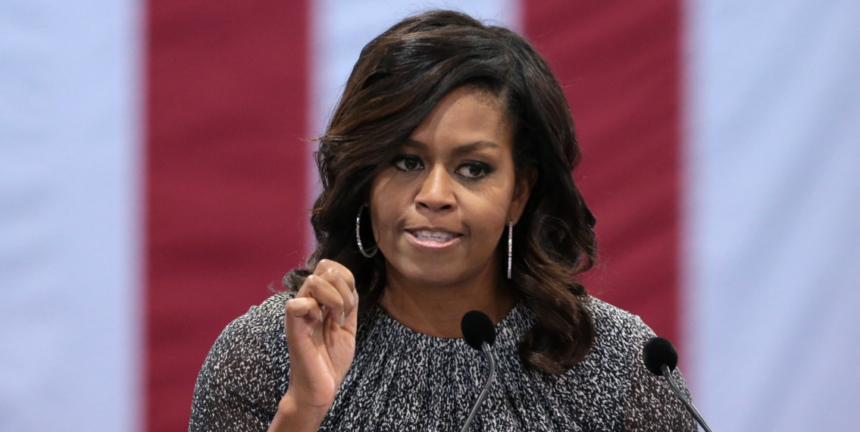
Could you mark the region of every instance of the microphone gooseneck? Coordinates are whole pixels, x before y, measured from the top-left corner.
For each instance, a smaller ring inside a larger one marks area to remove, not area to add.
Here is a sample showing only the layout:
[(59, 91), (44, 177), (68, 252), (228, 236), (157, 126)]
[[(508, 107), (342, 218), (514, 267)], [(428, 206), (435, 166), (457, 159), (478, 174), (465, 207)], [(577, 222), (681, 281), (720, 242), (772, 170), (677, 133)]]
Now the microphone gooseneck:
[(712, 432), (702, 416), (693, 404), (684, 396), (671, 373), (677, 365), (678, 359), (678, 354), (671, 342), (666, 339), (658, 337), (654, 337), (647, 342), (643, 349), (643, 361), (647, 369), (656, 375), (665, 377), (670, 387), (683, 404), (687, 410), (702, 427), (707, 432)]
[(494, 358), (491, 351), (491, 347), (495, 342), (495, 327), (489, 317), (481, 311), (470, 311), (463, 316), (461, 323), (461, 329), (465, 340), (468, 345), (475, 349), (483, 352), (489, 364), (489, 373), (483, 389), (478, 398), (460, 432), (467, 431), (477, 412), (487, 396), (495, 375), (495, 365)]

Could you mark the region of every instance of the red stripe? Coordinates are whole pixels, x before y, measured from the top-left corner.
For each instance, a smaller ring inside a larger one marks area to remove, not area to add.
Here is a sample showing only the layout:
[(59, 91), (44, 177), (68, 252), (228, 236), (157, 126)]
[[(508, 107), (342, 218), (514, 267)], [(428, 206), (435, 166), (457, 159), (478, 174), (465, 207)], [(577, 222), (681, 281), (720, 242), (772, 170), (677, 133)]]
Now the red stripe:
[(304, 259), (304, 233), (308, 218), (306, 206), (305, 144), (300, 140), (307, 135), (308, 2), (302, 1), (264, 0), (250, 3), (236, 0), (210, 2), (196, 1), (153, 0), (149, 1), (148, 108), (147, 337), (147, 431), (187, 430), (193, 387), (201, 365), (215, 338), (227, 323), (270, 295), (269, 285), (278, 286), (282, 275)]
[(642, 2), (605, 2), (557, 0), (527, 1), (524, 18), (526, 33), (549, 62), (564, 88), (572, 109), (584, 155), (583, 163), (574, 175), (596, 217), (601, 263), (586, 279), (589, 291), (598, 297), (638, 315), (659, 334), (678, 342), (679, 305), (680, 139), (680, 0), (658, 0)]

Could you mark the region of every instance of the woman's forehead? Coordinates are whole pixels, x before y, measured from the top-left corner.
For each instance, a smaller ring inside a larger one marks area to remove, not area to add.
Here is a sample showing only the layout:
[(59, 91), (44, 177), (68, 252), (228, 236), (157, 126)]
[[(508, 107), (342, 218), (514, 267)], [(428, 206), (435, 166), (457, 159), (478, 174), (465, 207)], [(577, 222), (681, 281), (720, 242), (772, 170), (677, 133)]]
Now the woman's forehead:
[(496, 147), (510, 147), (512, 138), (502, 106), (494, 96), (489, 96), (484, 92), (468, 88), (459, 88), (446, 95), (433, 109), (410, 136), (404, 145), (411, 145), (420, 149), (422, 145), (427, 148), (442, 146), (446, 148), (457, 147), (459, 152), (489, 149)]

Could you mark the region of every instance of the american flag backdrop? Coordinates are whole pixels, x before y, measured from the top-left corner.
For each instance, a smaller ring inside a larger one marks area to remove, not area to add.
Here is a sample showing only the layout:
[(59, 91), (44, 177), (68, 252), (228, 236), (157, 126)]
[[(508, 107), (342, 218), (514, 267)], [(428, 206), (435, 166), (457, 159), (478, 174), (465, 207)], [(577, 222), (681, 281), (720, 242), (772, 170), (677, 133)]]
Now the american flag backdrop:
[(453, 8), (514, 29), (529, 38), (553, 68), (570, 102), (585, 158), (575, 178), (596, 216), (601, 261), (586, 279), (590, 293), (641, 316), (658, 333), (676, 342), (695, 403), (716, 431), (852, 431), (860, 424), (860, 35), (860, 2), (853, 0), (660, 0), (638, 1), (547, 0), (406, 1), (398, 0), (74, 0), (1, 0), (0, 5), (0, 431), (171, 431), (187, 429), (195, 377), (214, 339), (229, 322), (268, 297), (286, 272), (303, 262), (313, 246), (308, 212), (318, 187), (311, 154), (362, 46), (397, 20), (429, 8)]

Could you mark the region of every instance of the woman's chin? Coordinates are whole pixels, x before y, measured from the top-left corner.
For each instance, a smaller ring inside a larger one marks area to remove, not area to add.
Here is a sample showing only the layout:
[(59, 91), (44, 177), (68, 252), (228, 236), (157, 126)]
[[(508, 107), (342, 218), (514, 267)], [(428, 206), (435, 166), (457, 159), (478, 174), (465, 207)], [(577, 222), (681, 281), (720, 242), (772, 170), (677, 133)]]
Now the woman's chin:
[(438, 287), (438, 288), (457, 287), (470, 281), (479, 282), (475, 279), (480, 279), (479, 275), (486, 272), (463, 268), (462, 263), (456, 262), (445, 262), (435, 263), (425, 260), (406, 263), (397, 266), (397, 273), (402, 282), (410, 285)]
[(410, 283), (418, 285), (428, 286), (443, 287), (455, 285), (464, 278), (453, 275), (445, 274), (445, 271), (435, 272), (429, 272), (425, 269), (420, 272), (412, 274), (406, 276)]

